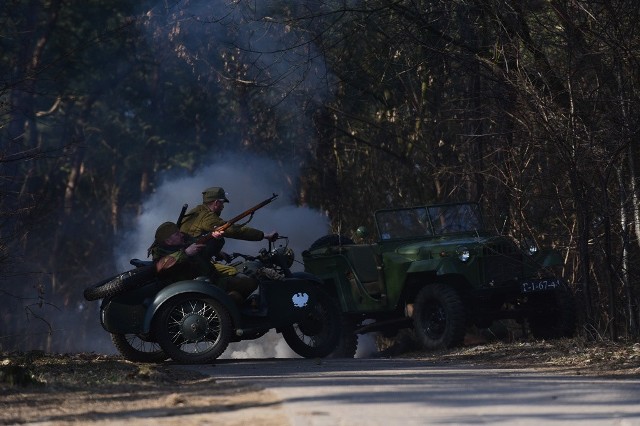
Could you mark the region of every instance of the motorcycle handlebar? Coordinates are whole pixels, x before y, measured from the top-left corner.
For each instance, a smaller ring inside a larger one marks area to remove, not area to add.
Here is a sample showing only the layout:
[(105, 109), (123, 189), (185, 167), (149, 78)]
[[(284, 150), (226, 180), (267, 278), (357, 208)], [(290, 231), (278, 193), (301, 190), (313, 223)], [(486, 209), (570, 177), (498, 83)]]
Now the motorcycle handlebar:
[[(247, 260), (253, 261), (259, 259), (259, 257), (236, 252), (234, 252), (230, 254), (230, 262), (238, 257), (242, 257)], [(261, 254), (265, 253), (270, 252), (275, 248), (275, 242), (273, 242), (269, 241), (269, 247), (267, 252), (264, 248), (262, 249), (261, 250)], [(287, 240), (288, 242), (288, 237), (279, 235), (276, 239), (276, 241), (279, 240)]]

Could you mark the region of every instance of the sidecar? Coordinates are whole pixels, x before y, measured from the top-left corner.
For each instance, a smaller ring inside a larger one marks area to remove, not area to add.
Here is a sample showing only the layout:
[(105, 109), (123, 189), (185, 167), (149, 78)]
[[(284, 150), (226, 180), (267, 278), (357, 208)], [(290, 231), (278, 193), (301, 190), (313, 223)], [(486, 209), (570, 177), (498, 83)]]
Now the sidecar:
[[(311, 274), (299, 272), (275, 279), (261, 279), (257, 290), (239, 306), (219, 287), (204, 278), (182, 281), (163, 286), (157, 277), (139, 278), (138, 287), (102, 298), (100, 318), (103, 328), (110, 333), (115, 346), (126, 359), (139, 362), (160, 362), (169, 358), (180, 363), (194, 364), (211, 362), (223, 354), (229, 343), (244, 340), (256, 339), (272, 329), (280, 333), (293, 351), (303, 357), (324, 357), (334, 350), (340, 339), (340, 312), (337, 303), (321, 288), (318, 279)], [(148, 267), (145, 262), (132, 262), (142, 268)]]

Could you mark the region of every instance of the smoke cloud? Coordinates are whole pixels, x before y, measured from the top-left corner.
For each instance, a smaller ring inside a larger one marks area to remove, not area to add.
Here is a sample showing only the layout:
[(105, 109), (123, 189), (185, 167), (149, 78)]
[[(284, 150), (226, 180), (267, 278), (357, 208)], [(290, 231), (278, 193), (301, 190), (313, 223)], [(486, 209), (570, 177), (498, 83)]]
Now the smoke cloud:
[[(298, 171), (285, 169), (271, 160), (243, 155), (228, 154), (219, 157), (210, 165), (199, 170), (191, 176), (167, 178), (161, 183), (156, 191), (144, 202), (142, 214), (136, 219), (134, 229), (125, 231), (115, 253), (117, 264), (120, 269), (130, 268), (129, 260), (133, 258), (147, 259), (147, 248), (152, 244), (157, 226), (166, 221), (176, 221), (182, 207), (186, 203), (190, 209), (202, 203), (202, 191), (208, 187), (217, 186), (223, 187), (228, 194), (229, 203), (225, 203), (225, 208), (222, 214), (222, 219), (229, 219), (277, 193), (278, 198), (255, 213), (254, 217), (248, 225), (266, 232), (277, 231), (280, 235), (289, 237), (289, 245), (300, 258), (300, 253), (309, 247), (311, 243), (328, 232), (329, 226), (328, 218), (319, 212), (306, 207), (296, 206), (293, 200), (291, 183), (292, 177)], [(224, 251), (256, 254), (265, 243), (236, 240), (227, 238)], [(295, 263), (296, 268), (302, 268), (301, 263)]]
[[(147, 248), (152, 243), (157, 226), (166, 221), (176, 221), (183, 204), (187, 203), (190, 209), (202, 203), (202, 190), (212, 186), (222, 186), (228, 194), (229, 203), (225, 204), (222, 219), (229, 219), (277, 193), (280, 197), (256, 212), (253, 219), (248, 225), (266, 232), (277, 231), (280, 235), (289, 237), (289, 247), (294, 250), (297, 260), (301, 261), (301, 252), (306, 249), (318, 238), (327, 234), (329, 227), (328, 218), (319, 212), (305, 207), (295, 206), (291, 196), (291, 180), (296, 171), (286, 169), (269, 159), (229, 154), (216, 157), (216, 161), (189, 176), (166, 178), (151, 197), (144, 203), (142, 214), (136, 219), (134, 229), (125, 231), (121, 243), (116, 248), (115, 255), (119, 269), (124, 271), (133, 267), (128, 262), (133, 258), (147, 259)], [(259, 339), (231, 344), (221, 358), (267, 358), (296, 356), (289, 348), (279, 334), (272, 331)], [(224, 250), (229, 253), (234, 252), (256, 255), (261, 248), (266, 247), (266, 242), (241, 241), (227, 238)], [(303, 270), (302, 263), (295, 262), (293, 270)]]

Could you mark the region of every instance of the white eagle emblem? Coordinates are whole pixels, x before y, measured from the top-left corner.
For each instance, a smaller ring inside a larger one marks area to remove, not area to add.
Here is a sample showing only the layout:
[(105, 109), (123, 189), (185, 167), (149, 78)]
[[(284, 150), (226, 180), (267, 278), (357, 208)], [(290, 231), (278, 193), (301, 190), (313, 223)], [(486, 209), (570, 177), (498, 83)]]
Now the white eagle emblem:
[(297, 293), (293, 295), (292, 300), (294, 306), (300, 308), (306, 306), (309, 299), (309, 295), (306, 293)]

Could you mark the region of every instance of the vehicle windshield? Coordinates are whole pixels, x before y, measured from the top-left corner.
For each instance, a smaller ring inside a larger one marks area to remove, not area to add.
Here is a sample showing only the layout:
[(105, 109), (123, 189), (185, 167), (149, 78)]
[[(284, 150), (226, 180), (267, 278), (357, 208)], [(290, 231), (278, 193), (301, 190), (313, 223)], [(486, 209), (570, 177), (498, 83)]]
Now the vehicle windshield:
[(404, 209), (386, 210), (376, 212), (376, 223), (381, 240), (412, 238), (460, 233), (476, 232), (482, 229), (482, 220), (478, 205), (473, 203), (466, 204), (456, 204), (408, 208)]

